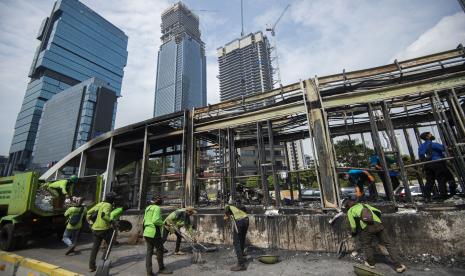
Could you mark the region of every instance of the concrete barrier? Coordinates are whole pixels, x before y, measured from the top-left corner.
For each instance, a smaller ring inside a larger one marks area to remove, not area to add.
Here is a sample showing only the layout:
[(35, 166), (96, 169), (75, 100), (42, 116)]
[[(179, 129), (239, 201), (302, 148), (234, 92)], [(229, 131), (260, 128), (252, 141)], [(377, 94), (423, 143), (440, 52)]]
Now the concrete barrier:
[(0, 275), (11, 276), (82, 276), (81, 274), (75, 273), (64, 269), (58, 266), (39, 261), (32, 259), (22, 257), (18, 255), (2, 251), (0, 251)]
[[(396, 214), (383, 214), (382, 219), (392, 241), (399, 249), (403, 255), (415, 255), (427, 253), (443, 257), (465, 257), (465, 211), (442, 211), (440, 212), (427, 212)], [(328, 222), (332, 215), (322, 214), (284, 215), (274, 216), (268, 216), (261, 214), (250, 215), (250, 223), (247, 238), (248, 243), (263, 248), (275, 248), (319, 252), (336, 252), (338, 243), (350, 233), (346, 217), (342, 217), (331, 226)], [(194, 217), (193, 222), (199, 231), (198, 241), (216, 244), (231, 244), (231, 225), (223, 221), (223, 214), (198, 214)], [(134, 227), (130, 234), (134, 235), (141, 230), (142, 215), (131, 215), (123, 218), (131, 221)], [(353, 242), (350, 246), (354, 246)]]

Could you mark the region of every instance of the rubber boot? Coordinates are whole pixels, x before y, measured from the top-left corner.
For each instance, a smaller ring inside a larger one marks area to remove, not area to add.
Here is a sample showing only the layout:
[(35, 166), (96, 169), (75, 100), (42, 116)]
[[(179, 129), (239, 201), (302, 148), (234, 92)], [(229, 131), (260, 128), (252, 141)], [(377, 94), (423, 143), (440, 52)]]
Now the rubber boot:
[(406, 266), (402, 264), (399, 266), (395, 268), (397, 269), (395, 269), (397, 273), (402, 273), (406, 270)]
[(229, 270), (234, 271), (242, 271), (247, 270), (247, 269), (246, 265), (242, 263), (238, 263), (238, 264), (230, 268), (232, 269)]
[(159, 269), (158, 274), (172, 274), (173, 272), (165, 267), (164, 264), (163, 257), (163, 253), (161, 254), (157, 254), (157, 261)]

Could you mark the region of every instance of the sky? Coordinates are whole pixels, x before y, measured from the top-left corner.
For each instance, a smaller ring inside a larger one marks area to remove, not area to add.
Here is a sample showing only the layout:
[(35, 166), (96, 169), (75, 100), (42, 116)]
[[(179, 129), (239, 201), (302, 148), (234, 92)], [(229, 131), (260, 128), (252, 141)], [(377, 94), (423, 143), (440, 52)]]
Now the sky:
[[(455, 48), (460, 43), (465, 44), (465, 14), (456, 0), (284, 0), (244, 0), (244, 33), (265, 31), (266, 26), (274, 23), (283, 9), (291, 4), (276, 28), (276, 43), (278, 51), (282, 81), (284, 85), (315, 76), (320, 76), (382, 65), (392, 62), (396, 59), (401, 60)], [(177, 1), (169, 0), (81, 0), (85, 4), (125, 32), (129, 36), (128, 51), (128, 61), (123, 78), (122, 96), (118, 101), (116, 127), (152, 118), (157, 58), (157, 52), (160, 46), (160, 35), (161, 12)], [(54, 0), (0, 0), (0, 108), (1, 112), (0, 143), (0, 155), (7, 155), (13, 134), (15, 120), (20, 109), (28, 81), (27, 76), (38, 41), (35, 37), (43, 18), (50, 14)], [(239, 37), (241, 31), (240, 0), (185, 0), (184, 3), (200, 17), (200, 26), (207, 56), (207, 99), (210, 104), (219, 102), (218, 67), (216, 49)]]

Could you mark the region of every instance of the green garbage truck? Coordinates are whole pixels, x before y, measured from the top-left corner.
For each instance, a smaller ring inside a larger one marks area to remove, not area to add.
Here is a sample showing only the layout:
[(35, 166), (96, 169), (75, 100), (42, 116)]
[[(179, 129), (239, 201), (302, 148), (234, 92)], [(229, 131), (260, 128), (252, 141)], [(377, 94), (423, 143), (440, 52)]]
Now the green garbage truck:
[[(61, 235), (64, 230), (66, 222), (64, 215), (66, 209), (66, 205), (64, 201), (57, 205), (48, 191), (44, 182), (40, 181), (38, 173), (34, 172), (27, 172), (12, 176), (0, 178), (0, 249), (7, 251), (11, 251), (27, 243), (30, 238), (37, 237), (43, 237), (54, 234)], [(100, 201), (102, 186), (102, 176), (90, 176), (88, 177), (79, 178), (74, 188), (73, 196), (84, 197), (87, 205), (91, 206)]]

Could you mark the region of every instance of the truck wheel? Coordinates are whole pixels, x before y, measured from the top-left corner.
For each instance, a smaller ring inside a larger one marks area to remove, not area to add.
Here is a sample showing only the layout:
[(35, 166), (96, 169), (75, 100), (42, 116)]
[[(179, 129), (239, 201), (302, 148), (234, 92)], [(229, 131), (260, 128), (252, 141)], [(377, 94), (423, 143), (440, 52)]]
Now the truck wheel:
[(0, 248), (5, 251), (11, 251), (13, 250), (15, 246), (14, 229), (14, 225), (10, 223), (4, 225), (3, 226), (0, 231)]

